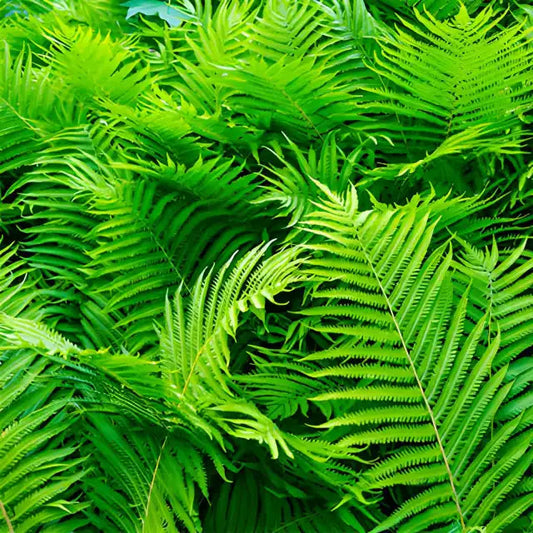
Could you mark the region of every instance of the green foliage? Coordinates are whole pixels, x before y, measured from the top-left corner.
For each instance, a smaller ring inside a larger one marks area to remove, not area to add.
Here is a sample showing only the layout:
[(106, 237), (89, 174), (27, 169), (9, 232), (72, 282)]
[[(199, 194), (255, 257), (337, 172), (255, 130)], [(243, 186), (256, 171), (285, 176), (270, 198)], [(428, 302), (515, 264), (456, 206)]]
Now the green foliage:
[(323, 0), (128, 1), (12, 0), (0, 6), (0, 527), (0, 531), (211, 532), (506, 532), (529, 531), (533, 525), (532, 442), (533, 255), (530, 251), (532, 200), (530, 156), (532, 86), (531, 9), (503, 1), (484, 8), (479, 1)]
[[(360, 482), (362, 490), (373, 491), (401, 485), (423, 486), (421, 490), (403, 502), (399, 509), (372, 531), (387, 531), (403, 522), (400, 531), (421, 531), (432, 524), (460, 522), (462, 528), (482, 526), (495, 510), (499, 497), (484, 499), (490, 484), (480, 484), (486, 479), (511, 489), (531, 464), (530, 435), (513, 433), (519, 425), (520, 417), (510, 419), (502, 428), (503, 435), (491, 439), (492, 421), (510, 395), (511, 382), (503, 383), (509, 367), (503, 366), (495, 373), (491, 372), (496, 354), (501, 354), (501, 336), (498, 326), (485, 347), (480, 344), (489, 317), (502, 315), (481, 302), (475, 286), (464, 288), (461, 297), (454, 303), (450, 266), (452, 258), (448, 244), (428, 253), (434, 229), (430, 211), (411, 205), (392, 211), (358, 213), (355, 191), (344, 198), (329, 194), (328, 202), (305, 222), (310, 231), (322, 237), (321, 243), (307, 245), (319, 257), (309, 262), (318, 280), (311, 301), (318, 304), (302, 311), (309, 318), (306, 326), (333, 340), (331, 347), (308, 355), (303, 360), (320, 362), (320, 367), (309, 375), (317, 378), (334, 377), (339, 387), (313, 397), (313, 401), (337, 403), (330, 410), (336, 414), (318, 427), (329, 430), (338, 429), (336, 437), (342, 445), (374, 445), (395, 443), (395, 450), (391, 456), (374, 463)], [(483, 309), (479, 320), (466, 326), (467, 317), (475, 319), (475, 312), (467, 312), (470, 298)], [(493, 471), (488, 464), (487, 457), (503, 468)]]

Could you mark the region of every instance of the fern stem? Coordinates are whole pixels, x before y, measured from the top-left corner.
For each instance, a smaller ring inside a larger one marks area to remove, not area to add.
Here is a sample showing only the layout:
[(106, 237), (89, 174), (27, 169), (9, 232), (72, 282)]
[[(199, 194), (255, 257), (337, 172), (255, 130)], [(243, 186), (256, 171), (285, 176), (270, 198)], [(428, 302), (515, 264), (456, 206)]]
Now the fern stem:
[(361, 244), (361, 248), (366, 259), (379, 286), (379, 288), (385, 299), (396, 330), (399, 336), (402, 347), (405, 353), (426, 407), (436, 436), (437, 441), (450, 482), (453, 498), (459, 517), (462, 531), (465, 532), (466, 528), (463, 514), (461, 508), (458, 495), (456, 490), (451, 469), (445, 451), (431, 406), (424, 390), (423, 385), (417, 371), (397, 320), (388, 296), (375, 269), (370, 257), (362, 243), (364, 242), (357, 233), (357, 238)]
[(219, 331), (218, 327), (213, 333), (204, 343), (200, 348), (197, 353), (192, 364), (189, 372), (186, 379), (181, 393), (181, 397), (183, 397), (188, 388), (189, 385), (196, 367), (199, 361), (200, 357), (202, 353), (206, 347), (208, 342), (209, 342), (213, 339), (215, 334)]
[[(156, 236), (155, 232), (151, 232), (152, 238), (156, 245), (161, 251), (173, 270), (177, 275), (177, 276), (183, 284), (186, 290), (190, 293), (191, 291), (186, 282), (184, 277), (180, 272), (177, 266), (173, 260), (171, 256), (167, 251), (160, 239)], [(150, 232), (151, 228), (148, 228)]]
[(0, 499), (0, 508), (3, 516), (6, 522), (9, 533), (14, 533), (14, 529), (8, 515), (4, 505), (2, 501)]
[(142, 531), (143, 533), (145, 530), (146, 523), (146, 519), (148, 516), (151, 497), (156, 478), (163, 452), (165, 448), (167, 441), (168, 437), (166, 436), (162, 444), (160, 452), (155, 465), (153, 474), (149, 489), (145, 511), (145, 516), (143, 520)]
[(298, 103), (298, 102), (293, 99), (286, 90), (284, 87), (282, 90), (282, 94), (288, 99), (291, 104), (295, 106), (304, 119), (310, 126), (315, 132), (322, 141), (323, 138), (316, 126), (311, 119), (303, 109)]

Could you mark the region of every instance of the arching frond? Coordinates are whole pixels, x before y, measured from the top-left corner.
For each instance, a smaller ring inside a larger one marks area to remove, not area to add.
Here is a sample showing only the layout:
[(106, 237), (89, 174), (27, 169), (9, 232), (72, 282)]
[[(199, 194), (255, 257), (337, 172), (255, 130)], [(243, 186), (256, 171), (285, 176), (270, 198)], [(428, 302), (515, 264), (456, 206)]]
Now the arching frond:
[[(454, 19), (440, 22), (428, 13), (422, 15), (415, 11), (418, 24), (404, 21), (393, 37), (383, 40), (381, 56), (376, 57), (375, 70), (384, 85), (380, 88), (369, 88), (377, 97), (376, 101), (364, 105), (369, 111), (388, 114), (391, 119), (389, 134), (394, 143), (405, 147), (408, 159), (380, 170), (375, 173), (392, 176), (414, 171), (420, 165), (425, 165), (436, 158), (467, 152), (470, 156), (488, 152), (502, 153), (519, 151), (525, 135), (521, 125), (521, 114), (531, 106), (531, 87), (527, 80), (533, 57), (529, 39), (520, 23), (499, 32), (493, 32), (500, 19), (489, 6), (471, 19), (463, 6)], [(416, 146), (420, 142), (421, 151)]]
[(303, 224), (323, 241), (305, 246), (314, 256), (310, 262), (312, 274), (317, 277), (311, 293), (311, 307), (303, 310), (306, 326), (330, 339), (331, 347), (308, 355), (303, 361), (321, 361), (324, 367), (309, 374), (317, 378), (334, 377), (340, 386), (312, 398), (317, 402), (328, 402), (343, 408), (321, 425), (342, 445), (392, 445), (390, 454), (368, 469), (359, 485), (364, 490), (372, 491), (407, 484), (419, 489), (373, 531), (386, 531), (401, 525), (399, 531), (421, 531), (431, 526), (458, 523), (463, 527), (484, 525), (501, 498), (493, 483), (502, 481), (509, 489), (524, 475), (530, 461), (530, 436), (516, 433), (521, 413), (501, 427), (500, 433), (492, 435), (494, 417), (510, 393), (511, 383), (504, 382), (507, 367), (491, 372), (502, 341), (500, 333), (496, 333), (485, 347), (481, 341), (487, 326), (487, 315), (469, 317), (475, 321), (472, 328), (468, 324), (469, 300), (468, 289), (458, 303), (453, 301), (450, 252), (446, 245), (429, 252), (434, 226), (424, 209), (418, 214), (416, 203), (394, 210), (358, 213), (355, 190), (341, 197), (325, 189), (326, 199)]
[(214, 392), (218, 391), (222, 398), (229, 399), (231, 395), (227, 380), (231, 366), (229, 339), (235, 335), (241, 314), (249, 310), (261, 316), (267, 301), (275, 301), (275, 297), (298, 279), (297, 268), (301, 262), (297, 250), (287, 249), (263, 260), (269, 245), (262, 245), (247, 253), (230, 270), (230, 262), (226, 263), (211, 284), (212, 274), (204, 274), (197, 281), (188, 299), (179, 292), (173, 306), (167, 303), (165, 333), (163, 337), (163, 354), (171, 382), (180, 390), (183, 396), (201, 399), (207, 386)]

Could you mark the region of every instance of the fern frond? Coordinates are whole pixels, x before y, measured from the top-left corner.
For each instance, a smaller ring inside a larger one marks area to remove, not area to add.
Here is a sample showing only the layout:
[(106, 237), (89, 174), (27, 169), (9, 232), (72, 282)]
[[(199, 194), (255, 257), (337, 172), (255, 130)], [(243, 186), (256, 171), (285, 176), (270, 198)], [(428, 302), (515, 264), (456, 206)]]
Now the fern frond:
[(462, 241), (465, 249), (463, 257), (455, 263), (456, 272), (455, 277), (461, 286), (470, 285), (470, 304), (469, 316), (477, 317), (488, 313), (489, 321), (488, 338), (495, 337), (497, 330), (502, 335), (501, 350), (495, 362), (498, 367), (507, 364), (525, 352), (529, 347), (528, 337), (533, 330), (533, 297), (528, 293), (533, 281), (533, 260), (525, 249), (527, 241), (523, 241), (517, 248), (507, 251), (503, 257), (494, 239), (491, 249), (479, 250)]
[(322, 144), (320, 152), (311, 147), (306, 155), (294, 142), (288, 140), (288, 155), (280, 149), (274, 151), (283, 167), (279, 168), (273, 166), (269, 167), (263, 176), (268, 183), (264, 188), (265, 193), (254, 201), (258, 204), (278, 204), (279, 216), (290, 217), (288, 227), (293, 226), (307, 213), (312, 209), (312, 202), (318, 200), (320, 188), (316, 185), (315, 179), (327, 186), (333, 191), (342, 192), (347, 188), (357, 167), (357, 161), (362, 152), (362, 146), (345, 155), (337, 143), (335, 135), (328, 134)]
[[(533, 58), (529, 39), (519, 23), (497, 33), (492, 31), (500, 19), (489, 6), (471, 19), (463, 8), (455, 18), (447, 21), (439, 21), (427, 12), (423, 15), (415, 11), (417, 24), (405, 21), (393, 37), (383, 40), (381, 56), (376, 57), (375, 71), (383, 81), (383, 88), (367, 89), (377, 96), (377, 101), (364, 104), (370, 111), (394, 116), (389, 133), (394, 143), (405, 144), (407, 136), (411, 141), (422, 137), (427, 156), (419, 155), (416, 163), (391, 165), (391, 175), (414, 170), (418, 165), (425, 164), (435, 158), (465, 151), (471, 154), (519, 150), (526, 134), (521, 127), (520, 114), (531, 106), (531, 88), (527, 80), (529, 68)], [(376, 176), (383, 172), (377, 169)]]
[(62, 83), (82, 101), (88, 101), (93, 98), (109, 98), (115, 102), (133, 103), (148, 86), (147, 72), (146, 68), (142, 68), (138, 60), (134, 61), (129, 60), (133, 43), (131, 39), (121, 42), (113, 39), (108, 35), (95, 34), (92, 28), (86, 28), (79, 26), (75, 30), (70, 26), (64, 25), (57, 28), (48, 37), (53, 43), (49, 60), (52, 67), (52, 75), (56, 75)]
[[(94, 476), (86, 481), (86, 490), (94, 501), (99, 514), (90, 511), (91, 523), (103, 529), (115, 529), (126, 526), (127, 530), (150, 531), (164, 529), (177, 532), (181, 530), (181, 524), (190, 532), (201, 531), (197, 508), (199, 496), (203, 492), (207, 497), (207, 490), (202, 456), (191, 444), (175, 436), (154, 433), (146, 440), (146, 433), (128, 431), (127, 420), (118, 421), (118, 427), (99, 415), (91, 415), (90, 420), (92, 427), (90, 438), (93, 450), (102, 466), (101, 478)], [(134, 503), (123, 506), (125, 501)]]
[(241, 314), (249, 310), (261, 315), (267, 300), (271, 301), (299, 278), (296, 269), (301, 261), (296, 250), (290, 248), (261, 261), (269, 246), (262, 245), (244, 255), (231, 270), (228, 261), (211, 284), (212, 273), (201, 276), (192, 290), (189, 301), (179, 292), (173, 307), (168, 302), (166, 310), (166, 329), (162, 342), (170, 379), (183, 395), (190, 394), (201, 397), (204, 381), (222, 393), (223, 398), (229, 392), (224, 375), (229, 372), (230, 362), (229, 338), (235, 335)]
[[(3, 351), (0, 367), (0, 381), (2, 385), (0, 395), (1, 414), (0, 425), (3, 429), (0, 439), (0, 499), (12, 526), (18, 531), (32, 531), (43, 519), (50, 523), (63, 520), (64, 526), (73, 530), (86, 523), (81, 514), (86, 505), (77, 501), (80, 480), (87, 474), (79, 466), (86, 460), (77, 453), (78, 444), (72, 437), (68, 438), (69, 429), (77, 420), (69, 405), (70, 394), (49, 382), (42, 382), (46, 375), (55, 371), (54, 366), (43, 360), (32, 350)], [(58, 442), (63, 442), (63, 446), (58, 446)]]
[[(126, 328), (126, 338), (133, 352), (156, 342), (153, 321), (161, 317), (161, 303), (168, 291), (174, 291), (181, 283), (186, 287), (190, 279), (208, 265), (226, 260), (241, 246), (246, 247), (254, 238), (252, 225), (232, 226), (226, 222), (221, 226), (217, 223), (232, 213), (223, 203), (217, 204), (212, 201), (197, 200), (176, 190), (169, 190), (153, 181), (141, 180), (117, 184), (115, 190), (106, 198), (94, 199), (91, 212), (102, 221), (93, 228), (88, 236), (99, 244), (88, 253), (93, 260), (86, 267), (97, 291), (107, 295), (106, 311), (117, 312), (126, 316), (117, 326)], [(183, 190), (183, 185), (177, 184), (178, 189)], [(210, 245), (216, 239), (216, 245)]]
[[(464, 491), (474, 489), (476, 479), (499, 474), (483, 460), (466, 477), (463, 469), (487, 453), (499, 454), (495, 441), (483, 452), (483, 439), (491, 429), (496, 413), (508, 396), (512, 384), (504, 384), (506, 367), (493, 374), (491, 370), (500, 345), (500, 335), (491, 338), (488, 346), (481, 342), (487, 326), (487, 316), (472, 317), (476, 322), (472, 329), (468, 324), (469, 297), (466, 293), (456, 305), (453, 301), (452, 257), (447, 247), (438, 247), (432, 253), (430, 246), (435, 226), (426, 210), (413, 203), (401, 208), (359, 213), (354, 189), (342, 196), (322, 187), (325, 198), (302, 224), (309, 232), (332, 244), (310, 243), (305, 246), (314, 256), (309, 262), (314, 280), (311, 297), (316, 306), (303, 310), (303, 321), (314, 331), (324, 334), (332, 347), (308, 358), (328, 365), (309, 375), (334, 377), (340, 387), (314, 397), (314, 401), (336, 404), (336, 413), (320, 426), (335, 435), (340, 446), (393, 444), (394, 459), (383, 459), (369, 469), (359, 485), (364, 491), (399, 485), (420, 485), (422, 492), (408, 499), (373, 531), (385, 531), (395, 527), (407, 531), (459, 521), (463, 526), (484, 524), (503, 496), (494, 488), (491, 497), (469, 499)], [(403, 357), (391, 360), (378, 355), (384, 347)], [(519, 479), (526, 471), (518, 465), (512, 475)], [(350, 364), (329, 364), (339, 358), (350, 359)], [(498, 443), (511, 438), (512, 432), (500, 434)], [(509, 465), (504, 451), (500, 460)]]

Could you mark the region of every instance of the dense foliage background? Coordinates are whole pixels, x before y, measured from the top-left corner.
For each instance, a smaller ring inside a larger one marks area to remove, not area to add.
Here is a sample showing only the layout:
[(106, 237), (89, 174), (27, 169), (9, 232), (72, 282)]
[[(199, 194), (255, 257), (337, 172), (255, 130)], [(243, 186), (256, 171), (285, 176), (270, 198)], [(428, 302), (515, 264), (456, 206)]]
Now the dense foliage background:
[(4, 0), (0, 5), (0, 303), (0, 531), (207, 532), (232, 533), (317, 532), (533, 531), (532, 423), (533, 253), (528, 249), (533, 211), (531, 141), (533, 9), (517, 2), (376, 0), (183, 0), (167, 4), (156, 0)]

